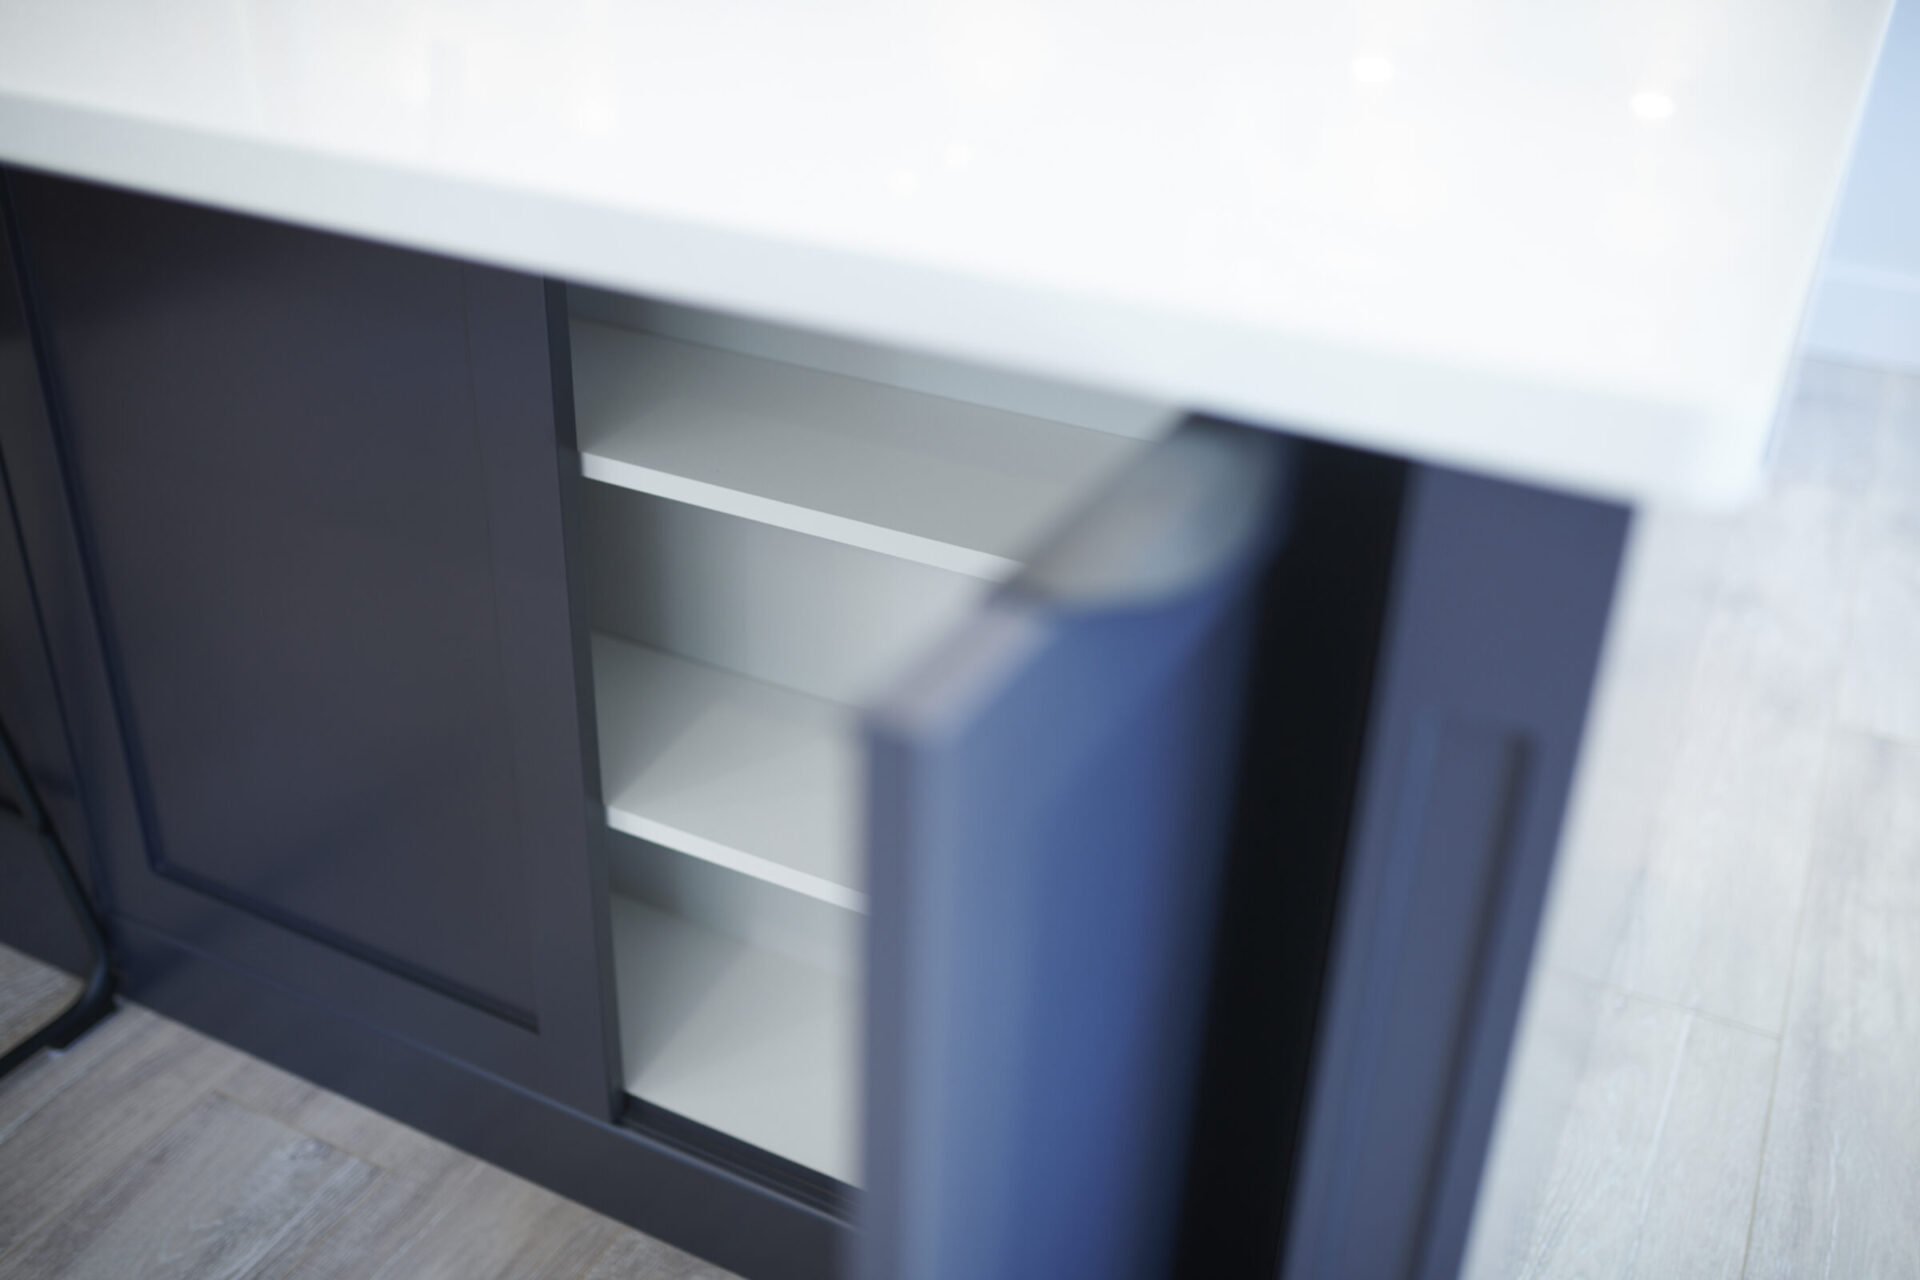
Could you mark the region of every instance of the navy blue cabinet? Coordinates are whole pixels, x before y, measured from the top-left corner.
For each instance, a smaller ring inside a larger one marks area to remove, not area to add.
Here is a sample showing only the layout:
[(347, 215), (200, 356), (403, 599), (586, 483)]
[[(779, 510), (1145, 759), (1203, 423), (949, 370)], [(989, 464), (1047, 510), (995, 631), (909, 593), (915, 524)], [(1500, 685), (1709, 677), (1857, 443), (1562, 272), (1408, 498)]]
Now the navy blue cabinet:
[(582, 731), (576, 712), (556, 403), (548, 348), (553, 297), (539, 280), (30, 174), (7, 183), (54, 410), (51, 452), (19, 440), (23, 487), (64, 496), (69, 528), (43, 527), (43, 559), (60, 560), (70, 532), (76, 573), (41, 577), (66, 628), (61, 642), (112, 908), (121, 924), (211, 955), (588, 1113), (610, 1114), (609, 1045), (599, 1000), (604, 944), (590, 881)]
[[(515, 273), (37, 174), (0, 174), (8, 273), (0, 282), (0, 710), (29, 740), (32, 768), (106, 910), (123, 985), (134, 997), (750, 1277), (907, 1276), (1446, 1274), (1457, 1263), (1554, 849), (1626, 520), (1620, 508), (1240, 426), (1192, 420), (1067, 502), (1021, 573), (994, 589), (849, 587), (842, 599), (931, 601), (942, 627), (888, 694), (816, 692), (863, 726), (869, 886), (865, 935), (864, 1200), (818, 1169), (656, 1099), (623, 1056), (618, 994), (673, 993), (628, 1055), (657, 1049), (698, 997), (632, 926), (646, 893), (702, 895), (749, 859), (679, 863), (640, 820), (607, 834), (594, 683), (594, 627), (675, 656), (647, 669), (692, 666), (745, 659), (714, 639), (704, 575), (723, 562), (843, 566), (846, 583), (907, 581), (843, 558), (860, 554), (793, 523), (744, 533), (657, 490), (584, 495), (565, 289)], [(669, 334), (611, 380), (637, 403), (696, 364), (716, 397), (793, 385), (725, 357), (676, 355)], [(587, 589), (585, 560), (633, 534), (628, 598)], [(839, 662), (804, 593), (785, 592), (823, 670)], [(620, 945), (662, 969), (660, 983), (619, 983)], [(619, 709), (656, 756), (649, 694)], [(659, 572), (656, 553), (706, 540), (702, 554)], [(660, 722), (689, 718), (679, 686), (661, 695)]]

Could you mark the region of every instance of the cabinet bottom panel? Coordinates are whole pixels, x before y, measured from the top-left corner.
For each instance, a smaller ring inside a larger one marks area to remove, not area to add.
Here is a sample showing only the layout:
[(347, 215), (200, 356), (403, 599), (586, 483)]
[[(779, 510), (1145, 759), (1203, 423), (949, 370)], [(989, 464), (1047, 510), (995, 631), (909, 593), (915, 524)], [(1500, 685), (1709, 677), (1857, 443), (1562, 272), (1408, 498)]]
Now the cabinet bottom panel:
[(615, 895), (611, 901), (623, 1055), (630, 1095), (846, 1183), (858, 1184), (859, 987), (854, 981), (748, 943), (631, 898)]

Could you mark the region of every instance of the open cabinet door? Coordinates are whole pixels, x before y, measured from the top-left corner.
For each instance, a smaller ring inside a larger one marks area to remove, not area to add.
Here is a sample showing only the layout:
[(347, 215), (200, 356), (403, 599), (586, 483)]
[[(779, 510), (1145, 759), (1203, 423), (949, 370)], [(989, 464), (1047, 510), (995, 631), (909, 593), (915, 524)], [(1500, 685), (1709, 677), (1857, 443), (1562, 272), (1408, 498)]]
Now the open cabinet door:
[(1284, 540), (1293, 449), (1281, 436), (1194, 421), (1146, 454), (869, 714), (872, 926), (864, 1276), (905, 1280), (1144, 1275), (1163, 1269), (1171, 1250), (1211, 924), (1226, 839), (1257, 580)]

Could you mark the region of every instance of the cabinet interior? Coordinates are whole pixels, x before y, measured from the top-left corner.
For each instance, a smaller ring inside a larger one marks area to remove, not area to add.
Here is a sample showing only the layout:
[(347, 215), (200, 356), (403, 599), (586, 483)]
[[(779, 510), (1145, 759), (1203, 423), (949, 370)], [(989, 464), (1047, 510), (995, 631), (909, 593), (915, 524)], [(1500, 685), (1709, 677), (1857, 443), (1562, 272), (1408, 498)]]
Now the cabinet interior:
[(633, 1096), (843, 1182), (858, 1185), (858, 1101), (865, 889), (862, 830), (865, 807), (858, 709), (1015, 571), (1043, 536), (1175, 420), (1163, 406), (655, 301), (574, 288), (570, 293), (574, 396), (583, 474), (595, 699), (612, 871), (612, 926), (626, 1090)]

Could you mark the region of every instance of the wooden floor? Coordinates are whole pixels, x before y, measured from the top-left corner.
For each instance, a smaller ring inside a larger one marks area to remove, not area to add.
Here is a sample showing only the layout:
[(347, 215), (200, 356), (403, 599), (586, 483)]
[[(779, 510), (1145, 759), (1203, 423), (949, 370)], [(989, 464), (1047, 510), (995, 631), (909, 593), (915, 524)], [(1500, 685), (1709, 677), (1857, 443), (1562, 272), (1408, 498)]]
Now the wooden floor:
[[(1471, 1278), (1920, 1277), (1920, 381), (1809, 364), (1784, 430), (1775, 492), (1734, 516), (1654, 510), (1639, 522), (1466, 1271)], [(39, 1058), (0, 1085), (0, 1276), (11, 1277), (709, 1277), (723, 1274), (581, 1208), (138, 1008), (126, 1008), (63, 1056)], [(0, 1043), (31, 1001), (58, 1003), (65, 993), (0, 954)]]
[(1580, 780), (1466, 1273), (1474, 1280), (1562, 1277), (1920, 1277), (1920, 380), (1809, 363), (1782, 429), (1776, 486), (1763, 503), (1730, 516), (1656, 510), (1637, 528)]
[[(725, 1280), (722, 1271), (137, 1006), (125, 1006), (61, 1055), (40, 1055), (0, 1082), (0, 1277), (22, 1280), (283, 1280)], [(31, 1025), (27, 1014), (56, 1011), (68, 996), (38, 965), (0, 947), (0, 1000), (9, 1001), (10, 1037)]]
[(57, 969), (38, 963), (0, 943), (0, 1053), (24, 1040), (61, 1013), (76, 996), (82, 985), (79, 980)]

